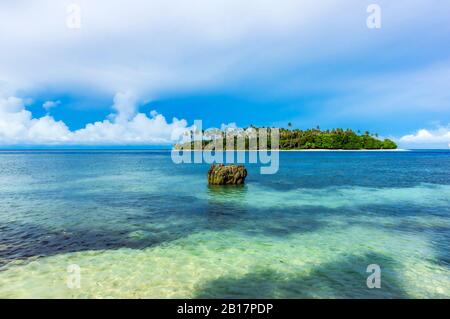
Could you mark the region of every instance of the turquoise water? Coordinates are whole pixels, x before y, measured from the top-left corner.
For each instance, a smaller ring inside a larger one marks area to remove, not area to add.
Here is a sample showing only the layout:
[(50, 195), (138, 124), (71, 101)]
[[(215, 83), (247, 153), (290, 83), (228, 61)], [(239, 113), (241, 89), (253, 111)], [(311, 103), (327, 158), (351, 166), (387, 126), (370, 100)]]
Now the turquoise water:
[[(231, 297), (292, 298), (450, 298), (450, 151), (366, 152), (281, 152), (279, 173), (275, 175), (260, 175), (258, 165), (248, 165), (249, 175), (244, 187), (208, 187), (206, 183), (207, 164), (173, 165), (169, 151), (0, 151), (0, 298), (175, 298)], [(382, 269), (380, 289), (368, 289), (366, 267), (377, 263)], [(68, 288), (68, 265), (80, 266), (80, 288)]]

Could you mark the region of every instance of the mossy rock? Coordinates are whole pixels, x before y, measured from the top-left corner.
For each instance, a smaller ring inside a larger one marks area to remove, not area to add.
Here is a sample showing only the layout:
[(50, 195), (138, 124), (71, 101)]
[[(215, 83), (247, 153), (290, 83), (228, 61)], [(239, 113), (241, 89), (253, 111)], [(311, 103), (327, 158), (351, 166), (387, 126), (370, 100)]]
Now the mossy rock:
[(230, 165), (219, 164), (211, 166), (208, 172), (208, 183), (211, 185), (239, 185), (244, 184), (245, 180), (247, 176), (247, 172), (246, 168), (242, 165)]

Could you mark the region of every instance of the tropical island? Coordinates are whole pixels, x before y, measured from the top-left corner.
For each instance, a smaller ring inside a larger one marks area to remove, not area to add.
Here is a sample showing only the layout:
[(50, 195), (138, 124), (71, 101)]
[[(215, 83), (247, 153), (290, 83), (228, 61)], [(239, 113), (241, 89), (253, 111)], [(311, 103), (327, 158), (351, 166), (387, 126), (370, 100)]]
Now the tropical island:
[[(397, 144), (393, 141), (389, 139), (380, 139), (377, 134), (370, 133), (369, 131), (362, 132), (356, 132), (351, 129), (346, 129), (338, 128), (330, 130), (322, 130), (318, 126), (317, 128), (304, 130), (294, 129), (279, 128), (279, 150), (384, 150), (388, 150), (397, 149)], [(269, 149), (271, 145), (271, 131), (275, 128), (258, 128), (251, 125), (249, 128), (238, 130), (234, 129), (218, 130), (208, 132), (202, 131), (201, 148), (214, 149), (214, 145), (219, 139), (226, 140), (231, 138), (235, 140), (231, 149), (225, 142), (223, 146), (223, 150), (255, 150), (251, 146), (253, 141), (257, 141), (252, 145), (258, 145), (257, 150), (266, 148), (264, 147), (259, 147), (259, 138), (255, 135), (249, 134), (249, 132), (256, 132), (260, 129), (266, 130), (267, 134), (267, 142), (266, 144)], [(190, 136), (187, 142), (175, 145), (175, 149), (181, 149), (188, 150), (199, 149), (199, 140), (195, 144), (194, 132), (190, 130)], [(245, 142), (239, 144), (237, 141), (240, 136)]]

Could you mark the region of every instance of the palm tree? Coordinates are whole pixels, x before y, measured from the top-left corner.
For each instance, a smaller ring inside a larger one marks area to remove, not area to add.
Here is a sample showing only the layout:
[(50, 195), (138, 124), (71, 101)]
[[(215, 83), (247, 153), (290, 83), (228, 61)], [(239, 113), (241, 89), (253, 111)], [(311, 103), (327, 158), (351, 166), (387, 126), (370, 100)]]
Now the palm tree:
[(290, 131), (292, 127), (292, 123), (290, 122), (288, 123), (289, 131), (289, 145), (291, 149), (292, 147), (292, 132)]

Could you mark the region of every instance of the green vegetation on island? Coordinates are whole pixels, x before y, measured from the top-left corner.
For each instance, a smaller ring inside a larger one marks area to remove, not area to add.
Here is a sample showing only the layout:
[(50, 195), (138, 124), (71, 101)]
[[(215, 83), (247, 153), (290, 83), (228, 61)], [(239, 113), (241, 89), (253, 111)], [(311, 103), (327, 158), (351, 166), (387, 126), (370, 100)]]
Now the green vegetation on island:
[(343, 130), (343, 129), (322, 130), (318, 127), (315, 129), (302, 130), (296, 129), (292, 130), (286, 129), (280, 129), (280, 149), (286, 150), (307, 149), (342, 149), (346, 150), (375, 149), (396, 149), (397, 147), (396, 143), (391, 140), (387, 139), (382, 140), (378, 139), (378, 134), (371, 134), (367, 131), (363, 134), (359, 134), (350, 129)]
[[(340, 128), (329, 130), (322, 130), (318, 128), (305, 130), (279, 128), (279, 144), (278, 148), (281, 150), (312, 150), (316, 149), (335, 150), (366, 150), (397, 149), (396, 143), (389, 139), (379, 139), (377, 134), (372, 134), (367, 131), (365, 133), (355, 132), (349, 128), (345, 130)], [(264, 128), (267, 132), (267, 143), (259, 143), (258, 135), (252, 135), (251, 132), (257, 132), (258, 128), (252, 126), (243, 130), (215, 130), (213, 134), (208, 134), (203, 131), (202, 136), (207, 138), (202, 138), (202, 148), (214, 149), (213, 145), (220, 139), (224, 141), (234, 137), (234, 147), (228, 147), (225, 141), (222, 150), (244, 150), (255, 149), (252, 145), (258, 145), (256, 149), (264, 149), (271, 148), (272, 143), (271, 138), (271, 130), (274, 128)], [(189, 142), (175, 145), (175, 149), (200, 149), (195, 144), (192, 137)], [(246, 142), (239, 144), (238, 141), (239, 137)], [(190, 135), (193, 136), (193, 131)], [(251, 143), (256, 141), (257, 143)]]

